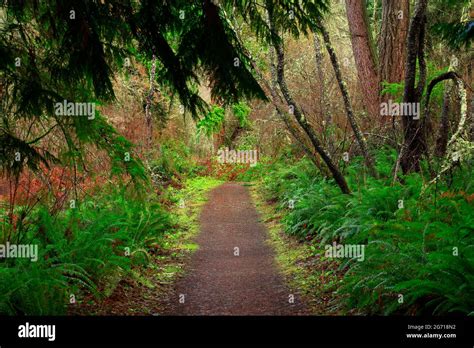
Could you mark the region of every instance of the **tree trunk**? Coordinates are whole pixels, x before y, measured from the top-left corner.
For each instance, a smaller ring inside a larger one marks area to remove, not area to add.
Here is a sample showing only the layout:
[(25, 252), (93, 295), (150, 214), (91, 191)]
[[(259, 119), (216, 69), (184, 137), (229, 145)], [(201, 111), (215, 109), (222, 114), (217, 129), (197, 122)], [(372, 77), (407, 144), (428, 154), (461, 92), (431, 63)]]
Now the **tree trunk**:
[(379, 82), (379, 78), (377, 70), (377, 59), (373, 40), (369, 26), (365, 0), (346, 0), (346, 9), (350, 33), (354, 57), (357, 69), (359, 81), (362, 91), (364, 104), (366, 109), (373, 120), (380, 119), (380, 114), (379, 110), (380, 106), (379, 93), (380, 89)]
[(350, 194), (351, 193), (344, 177), (335, 164), (329, 154), (325, 151), (312, 127), (309, 124), (292, 97), (286, 84), (284, 73), (284, 54), (282, 44), (274, 44), (277, 55), (277, 80), (283, 95), (289, 107), (300, 125), (308, 136), (315, 149), (321, 157), (328, 167), (341, 191), (346, 194)]
[(324, 140), (326, 147), (331, 155), (335, 153), (332, 139), (328, 136), (328, 130), (330, 130), (333, 123), (331, 112), (331, 106), (327, 95), (327, 91), (323, 69), (323, 56), (321, 44), (320, 39), (316, 33), (314, 33), (313, 38), (315, 54), (316, 69), (320, 87), (319, 107), (324, 126)]
[[(344, 194), (352, 194), (344, 177), (328, 153), (324, 149), (316, 134), (299, 110), (293, 101), (286, 85), (284, 77), (284, 54), (281, 44), (273, 44), (273, 46), (277, 52), (278, 61), (277, 74), (277, 81), (281, 89), (282, 85), (286, 95), (284, 96), (289, 109), (290, 106), (294, 108), (293, 114), (296, 120), (308, 137), (315, 150), (320, 156), (328, 168), (336, 183)], [(250, 59), (250, 63), (252, 67), (256, 72), (259, 77), (261, 87), (265, 94), (270, 96), (273, 103), (278, 112), (283, 115), (287, 115), (282, 104), (283, 103), (282, 99), (277, 93), (276, 89), (271, 87), (261, 74), (259, 69), (254, 60)], [(269, 22), (272, 32), (275, 32), (272, 21), (271, 13), (268, 13)], [(267, 7), (267, 12), (271, 9)], [(241, 42), (240, 38), (237, 39)]]
[[(284, 57), (284, 51), (280, 40), (279, 42), (273, 42), (273, 46), (275, 50), (277, 57), (276, 79), (288, 107), (289, 112), (285, 112), (281, 107), (279, 102), (281, 99), (277, 92), (276, 88), (272, 88), (265, 82), (264, 90), (269, 88), (274, 105), (281, 114), (285, 115), (289, 113), (293, 115), (297, 122), (306, 134), (316, 152), (318, 153), (328, 168), (336, 183), (344, 194), (352, 194), (345, 179), (337, 166), (333, 161), (329, 153), (325, 150), (311, 125), (309, 124), (292, 97), (287, 86), (285, 78), (284, 69), (285, 62)], [(278, 36), (274, 25), (271, 11), (271, 7), (267, 6), (267, 12), (270, 29), (274, 37)], [(272, 69), (273, 81), (275, 77), (275, 69)], [(252, 61), (252, 66), (256, 66)]]
[(320, 29), (322, 33), (326, 48), (329, 54), (330, 58), (343, 99), (347, 117), (350, 123), (359, 146), (370, 174), (375, 177), (377, 177), (377, 173), (375, 167), (373, 159), (369, 152), (365, 138), (360, 129), (355, 118), (346, 84), (344, 82), (337, 57), (330, 41), (329, 34), (323, 24), (320, 24)]
[(152, 144), (153, 136), (153, 122), (151, 112), (150, 110), (155, 89), (154, 84), (155, 86), (156, 59), (157, 61), (155, 54), (153, 54), (152, 59), (152, 64), (150, 72), (150, 88), (148, 93), (146, 97), (145, 116), (147, 131), (147, 144), (149, 150)]
[(443, 106), (441, 116), (440, 129), (439, 127), (438, 136), (436, 142), (436, 149), (435, 154), (439, 157), (444, 157), (447, 147), (449, 132), (449, 123), (450, 107), (451, 91), (452, 87), (450, 82), (448, 81), (445, 86), (444, 96), (443, 97)]
[[(469, 141), (469, 124), (472, 124), (471, 115), (468, 114), (468, 107), (466, 86), (460, 77), (456, 74), (450, 75), (453, 77), (449, 77), (449, 72), (442, 77), (438, 78), (438, 82), (447, 78), (455, 79), (460, 101), (460, 115), (458, 124), (456, 130), (448, 142), (445, 160), (441, 170), (435, 178), (429, 182), (427, 186), (423, 189), (422, 194), (428, 186), (438, 181), (442, 176), (442, 175), (450, 170), (457, 164), (472, 158), (472, 154), (474, 151), (474, 143)], [(432, 81), (429, 86), (433, 88), (437, 81)]]
[(381, 82), (385, 81), (391, 83), (403, 81), (404, 77), (406, 56), (406, 42), (409, 24), (409, 0), (382, 0), (382, 25), (379, 40), (379, 55), (378, 59), (379, 65), (379, 75)]
[(323, 56), (321, 44), (320, 40), (317, 34), (313, 34), (314, 38), (313, 39), (314, 43), (315, 55), (316, 69), (320, 85), (320, 104), (321, 114), (327, 126), (328, 125), (332, 124), (332, 116), (330, 110), (330, 103), (327, 97), (327, 93), (325, 81), (325, 77), (323, 71)]
[[(411, 20), (410, 25), (407, 42), (407, 55), (405, 67), (406, 74), (405, 79), (405, 85), (403, 103), (419, 103), (421, 99), (426, 79), (426, 67), (424, 57), (424, 46), (427, 4), (428, 0), (418, 0), (415, 6), (414, 14)], [(424, 131), (422, 125), (421, 118), (415, 119), (411, 116), (403, 116), (404, 144), (405, 150), (401, 159), (401, 166), (404, 173), (412, 171), (420, 171), (420, 159), (426, 149)], [(417, 60), (420, 68), (418, 85), (415, 86), (416, 78)]]
[[(323, 175), (328, 176), (328, 172), (327, 168), (323, 167), (320, 162), (316, 155), (310, 148), (307, 143), (307, 137), (298, 127), (298, 125), (291, 121), (289, 116), (274, 103), (276, 112), (280, 118), (285, 124), (290, 133), (299, 144), (306, 154), (316, 167), (320, 170)], [(269, 49), (271, 80), (272, 95), (276, 95), (276, 91), (278, 87), (278, 81), (275, 63), (275, 48), (271, 45)]]
[[(470, 55), (470, 59), (469, 63), (467, 67), (467, 72), (468, 84), (469, 86), (473, 86), (473, 70), (474, 52), (471, 51)], [(472, 88), (467, 89), (467, 99), (471, 101), (469, 105), (468, 106), (468, 114), (473, 116), (474, 112), (474, 100)], [(474, 142), (474, 122), (471, 122), (471, 126), (469, 131), (470, 133), (470, 140)], [(471, 9), (471, 19), (473, 19), (474, 9)]]

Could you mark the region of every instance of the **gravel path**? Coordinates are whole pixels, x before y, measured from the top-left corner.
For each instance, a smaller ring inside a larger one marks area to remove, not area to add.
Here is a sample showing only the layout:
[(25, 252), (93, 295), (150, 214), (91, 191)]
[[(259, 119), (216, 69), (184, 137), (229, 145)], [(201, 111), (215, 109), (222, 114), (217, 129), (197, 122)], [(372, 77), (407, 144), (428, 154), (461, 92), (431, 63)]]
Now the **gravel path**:
[(247, 187), (237, 183), (226, 183), (210, 192), (210, 199), (204, 207), (200, 217), (201, 231), (196, 240), (200, 248), (194, 253), (187, 268), (186, 275), (177, 282), (175, 292), (168, 302), (166, 315), (306, 315), (304, 307), (300, 302), (298, 296), (294, 294), (294, 302), (290, 303), (293, 295), (286, 286), (274, 263), (274, 254), (272, 248), (265, 242), (267, 231), (259, 221), (259, 216), (251, 201)]

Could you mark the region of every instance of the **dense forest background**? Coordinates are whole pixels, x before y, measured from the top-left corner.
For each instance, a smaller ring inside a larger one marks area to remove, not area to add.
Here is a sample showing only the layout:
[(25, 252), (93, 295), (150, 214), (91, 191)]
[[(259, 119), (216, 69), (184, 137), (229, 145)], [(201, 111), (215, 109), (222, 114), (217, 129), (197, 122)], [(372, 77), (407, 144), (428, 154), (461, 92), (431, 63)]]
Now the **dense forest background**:
[[(196, 217), (207, 190), (225, 181), (248, 182), (266, 220), (285, 232), (276, 253), (293, 250), (280, 260), (292, 283), (317, 306), (316, 314), (474, 314), (474, 186), (473, 58), (474, 8), (469, 0), (315, 0), (301, 1), (245, 0), (195, 1), (101, 0), (81, 1), (47, 0), (0, 1), (0, 76), (1, 116), (0, 245), (38, 245), (38, 260), (0, 257), (0, 314), (91, 314), (126, 287), (152, 289), (155, 296), (165, 295), (181, 271), (184, 256), (195, 249), (189, 239), (197, 233)], [(364, 261), (325, 258), (323, 246), (334, 243), (366, 245)], [(218, 150), (257, 151), (257, 163), (221, 163)], [(121, 313), (134, 314), (132, 304), (122, 299)], [(69, 103), (81, 103), (82, 115)]]

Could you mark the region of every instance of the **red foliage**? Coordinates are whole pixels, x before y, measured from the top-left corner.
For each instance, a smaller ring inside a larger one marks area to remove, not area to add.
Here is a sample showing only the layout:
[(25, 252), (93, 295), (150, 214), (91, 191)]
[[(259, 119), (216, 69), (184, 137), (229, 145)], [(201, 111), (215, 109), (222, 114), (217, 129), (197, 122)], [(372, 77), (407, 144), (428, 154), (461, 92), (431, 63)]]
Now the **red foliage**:
[(210, 159), (206, 159), (205, 161), (198, 163), (206, 168), (202, 174), (202, 175), (217, 177), (215, 178), (231, 181), (235, 180), (239, 175), (245, 173), (249, 168), (251, 164), (235, 163), (220, 163), (214, 160)]

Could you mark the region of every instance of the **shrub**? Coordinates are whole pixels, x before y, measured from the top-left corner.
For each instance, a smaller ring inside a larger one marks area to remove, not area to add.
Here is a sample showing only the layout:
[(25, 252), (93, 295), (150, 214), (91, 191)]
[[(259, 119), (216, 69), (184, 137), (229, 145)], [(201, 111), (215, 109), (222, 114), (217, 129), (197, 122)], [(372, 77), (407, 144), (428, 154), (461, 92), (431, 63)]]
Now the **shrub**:
[[(378, 151), (376, 163), (383, 178), (360, 180), (361, 159), (354, 158), (347, 169), (349, 183), (355, 193), (343, 196), (332, 181), (319, 176), (309, 161), (304, 160), (293, 164), (283, 161), (271, 164), (272, 170), (266, 170), (261, 182), (267, 198), (279, 202), (278, 208), (284, 212), (284, 224), (287, 233), (319, 245), (313, 250), (320, 252), (320, 246), (334, 242), (365, 245), (365, 259), (362, 263), (351, 260), (340, 262), (340, 267), (346, 271), (340, 291), (344, 296), (347, 310), (354, 309), (366, 314), (444, 314), (451, 313), (474, 314), (474, 194), (465, 192), (472, 190), (473, 176), (470, 167), (461, 168), (450, 174), (449, 180), (430, 188), (421, 196), (423, 180), (420, 174), (412, 174), (402, 178), (404, 183), (391, 185), (390, 168), (394, 154), (391, 149)], [(288, 201), (294, 199), (294, 207), (290, 208)]]
[(45, 315), (64, 314), (67, 310), (70, 295), (74, 294), (79, 300), (84, 293), (91, 293), (98, 297), (102, 296), (99, 290), (107, 286), (108, 276), (117, 272), (122, 273), (129, 271), (134, 262), (140, 262), (142, 256), (147, 254), (147, 246), (153, 242), (159, 242), (166, 231), (172, 227), (169, 215), (157, 204), (131, 197), (124, 192), (114, 191), (107, 195), (104, 195), (93, 200), (87, 199), (75, 209), (68, 209), (53, 217), (45, 207), (36, 208), (29, 218), (21, 234), (4, 220), (2, 232), (4, 242), (7, 235), (12, 235), (11, 243), (38, 245), (39, 254), (37, 262), (19, 258), (3, 260), (0, 264), (0, 313), (5, 314)]

